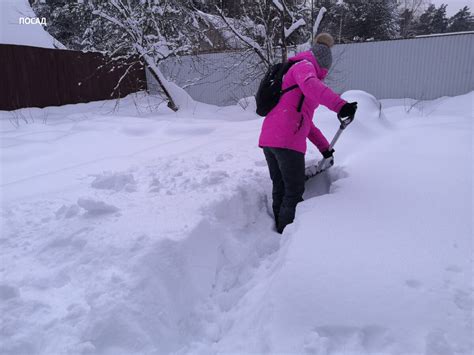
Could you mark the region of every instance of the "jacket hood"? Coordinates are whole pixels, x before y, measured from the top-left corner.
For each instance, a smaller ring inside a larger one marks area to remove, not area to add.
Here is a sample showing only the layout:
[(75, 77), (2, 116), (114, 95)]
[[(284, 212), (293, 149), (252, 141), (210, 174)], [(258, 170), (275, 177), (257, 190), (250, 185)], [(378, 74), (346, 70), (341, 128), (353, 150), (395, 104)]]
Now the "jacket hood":
[(306, 51), (298, 53), (294, 56), (289, 58), (288, 60), (291, 61), (297, 61), (306, 60), (310, 62), (314, 67), (315, 68), (318, 79), (322, 80), (327, 76), (328, 70), (320, 67), (317, 61), (312, 52), (313, 51)]

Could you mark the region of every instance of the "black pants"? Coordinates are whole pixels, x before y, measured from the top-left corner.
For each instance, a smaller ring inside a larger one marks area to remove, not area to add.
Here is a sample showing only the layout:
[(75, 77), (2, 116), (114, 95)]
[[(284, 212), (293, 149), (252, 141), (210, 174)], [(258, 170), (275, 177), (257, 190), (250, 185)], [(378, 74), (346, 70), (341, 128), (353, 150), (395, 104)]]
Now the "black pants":
[(269, 169), (270, 175), (273, 185), (272, 198), (273, 196), (273, 211), (278, 232), (281, 234), (286, 226), (294, 221), (295, 215), (296, 205), (303, 200), (303, 196), (305, 185), (305, 167), (304, 154), (290, 149), (264, 147), (263, 149)]

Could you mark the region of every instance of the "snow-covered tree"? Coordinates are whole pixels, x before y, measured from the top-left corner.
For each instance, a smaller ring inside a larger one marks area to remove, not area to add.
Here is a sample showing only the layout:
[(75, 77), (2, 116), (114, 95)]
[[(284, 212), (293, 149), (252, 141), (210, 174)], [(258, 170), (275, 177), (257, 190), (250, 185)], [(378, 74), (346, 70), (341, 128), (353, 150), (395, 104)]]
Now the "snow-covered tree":
[(49, 0), (51, 1), (36, 1), (32, 3), (32, 7), (37, 16), (43, 18), (47, 18), (47, 23), (46, 30), (56, 39), (70, 49), (79, 50), (83, 49), (82, 41), (83, 35), (92, 22), (93, 17), (91, 8), (88, 4), (74, 1)]
[(399, 12), (402, 13), (406, 10), (407, 10), (414, 14), (414, 16), (419, 16), (426, 8), (429, 5), (430, 1), (428, 0), (399, 0), (397, 1), (399, 9)]
[(398, 15), (397, 4), (395, 0), (374, 0), (369, 2), (364, 0), (346, 0), (335, 8), (338, 13), (339, 25), (339, 36), (343, 42), (351, 41), (384, 40), (394, 38), (398, 33)]
[(159, 70), (158, 63), (163, 60), (170, 57), (192, 53), (202, 48), (212, 48), (215, 44), (209, 36), (209, 27), (200, 15), (199, 7), (206, 7), (207, 0), (117, 0), (102, 1), (90, 0), (74, 1), (58, 0), (33, 2), (33, 7), (38, 16), (47, 18), (48, 25), (47, 30), (56, 38), (60, 39), (70, 49), (103, 52), (115, 57), (137, 57), (146, 64), (152, 74), (158, 82), (171, 108), (175, 109), (179, 106), (173, 96), (173, 91), (180, 91), (168, 89), (174, 85), (167, 82)]
[[(288, 46), (289, 38), (300, 28), (304, 27), (306, 23), (303, 17), (297, 12), (301, 12), (302, 8), (301, 5), (294, 1), (292, 2), (283, 0), (273, 0), (272, 2), (278, 11), (279, 15), (280, 25), (280, 30), (279, 43), (281, 47), (281, 53), (282, 61), (286, 61), (288, 56)], [(292, 8), (289, 8), (291, 4)]]
[(420, 14), (424, 12), (428, 5), (428, 0), (398, 0), (399, 20), (398, 18), (399, 33), (400, 37), (405, 38), (413, 37), (416, 33), (416, 21)]
[[(241, 10), (236, 18), (230, 18), (219, 4), (214, 9), (225, 25), (226, 30), (230, 30), (239, 41), (241, 46), (255, 52), (264, 66), (267, 66), (277, 60), (286, 59), (288, 54), (288, 46), (298, 44), (305, 36), (302, 30), (307, 28), (305, 17), (309, 16), (310, 10), (305, 1), (297, 0), (241, 0)], [(236, 20), (239, 25), (236, 25)]]
[(175, 111), (179, 108), (175, 86), (168, 82), (159, 69), (158, 62), (170, 57), (189, 53), (200, 40), (205, 40), (199, 19), (194, 10), (191, 0), (174, 1), (170, 0), (108, 0), (110, 1), (95, 4), (93, 13), (98, 19), (97, 24), (106, 24), (107, 32), (116, 34), (114, 40), (110, 43), (114, 47), (106, 48), (109, 53), (124, 53), (128, 55), (136, 55), (143, 60), (160, 87), (168, 102), (168, 106)]
[(399, 32), (401, 37), (404, 38), (412, 37), (415, 33), (415, 26), (414, 21), (415, 17), (414, 13), (410, 10), (409, 9), (405, 9), (400, 13), (399, 18), (399, 23), (398, 21), (399, 28)]

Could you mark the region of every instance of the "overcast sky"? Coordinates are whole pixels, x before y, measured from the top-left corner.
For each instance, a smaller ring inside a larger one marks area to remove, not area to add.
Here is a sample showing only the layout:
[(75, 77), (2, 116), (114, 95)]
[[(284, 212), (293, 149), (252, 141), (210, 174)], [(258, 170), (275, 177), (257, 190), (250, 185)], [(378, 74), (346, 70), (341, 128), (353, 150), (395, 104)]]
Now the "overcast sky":
[(432, 3), (436, 5), (436, 7), (439, 7), (443, 3), (448, 5), (447, 8), (447, 16), (451, 16), (455, 14), (460, 9), (464, 7), (464, 6), (468, 6), (470, 8), (471, 12), (472, 13), (474, 9), (473, 2), (474, 1), (468, 0), (431, 0)]

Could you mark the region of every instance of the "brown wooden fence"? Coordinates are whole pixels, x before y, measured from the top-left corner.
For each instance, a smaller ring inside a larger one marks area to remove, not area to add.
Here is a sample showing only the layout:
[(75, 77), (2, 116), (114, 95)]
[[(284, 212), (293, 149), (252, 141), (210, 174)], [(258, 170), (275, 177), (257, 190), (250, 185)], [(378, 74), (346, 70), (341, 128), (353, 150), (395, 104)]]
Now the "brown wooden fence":
[(52, 106), (118, 98), (147, 88), (144, 65), (135, 58), (114, 60), (100, 53), (72, 51), (25, 46), (0, 44), (0, 110), (12, 110), (27, 107), (41, 107)]

